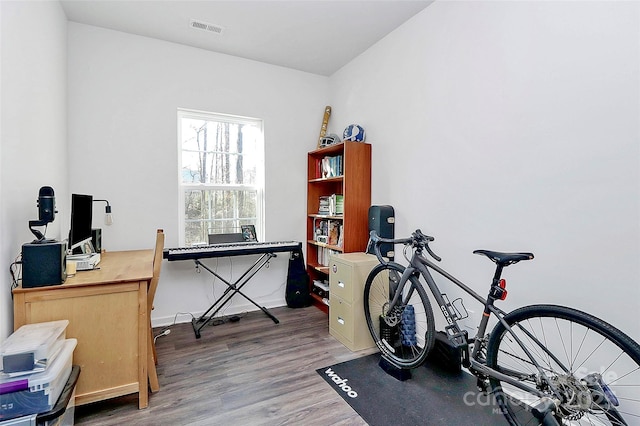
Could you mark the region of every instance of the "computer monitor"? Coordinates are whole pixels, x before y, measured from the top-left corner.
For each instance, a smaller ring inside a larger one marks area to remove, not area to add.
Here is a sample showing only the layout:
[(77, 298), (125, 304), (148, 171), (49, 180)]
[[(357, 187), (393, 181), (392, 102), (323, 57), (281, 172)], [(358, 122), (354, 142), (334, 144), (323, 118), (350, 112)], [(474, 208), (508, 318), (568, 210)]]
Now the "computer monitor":
[(69, 249), (74, 253), (85, 253), (93, 251), (91, 242), (92, 236), (92, 216), (93, 196), (89, 195), (76, 194), (72, 194), (71, 219), (71, 225), (69, 237)]

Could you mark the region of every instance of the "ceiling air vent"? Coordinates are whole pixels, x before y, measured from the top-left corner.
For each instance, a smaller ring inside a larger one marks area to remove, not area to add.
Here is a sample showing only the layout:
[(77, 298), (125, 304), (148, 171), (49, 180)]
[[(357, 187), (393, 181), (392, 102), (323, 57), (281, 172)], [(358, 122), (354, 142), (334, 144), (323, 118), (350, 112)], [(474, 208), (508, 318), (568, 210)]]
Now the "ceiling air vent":
[(217, 25), (204, 22), (193, 19), (191, 19), (189, 26), (193, 28), (214, 33), (220, 35), (223, 33), (224, 29), (222, 26)]

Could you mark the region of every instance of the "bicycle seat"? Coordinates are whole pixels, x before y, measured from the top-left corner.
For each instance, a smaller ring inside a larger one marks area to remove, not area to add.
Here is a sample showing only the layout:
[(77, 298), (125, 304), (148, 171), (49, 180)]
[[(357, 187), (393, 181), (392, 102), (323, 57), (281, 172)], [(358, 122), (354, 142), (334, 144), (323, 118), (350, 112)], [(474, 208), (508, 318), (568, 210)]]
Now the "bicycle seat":
[(472, 252), (475, 254), (481, 254), (486, 256), (500, 266), (507, 266), (518, 262), (524, 260), (530, 260), (534, 258), (534, 254), (525, 252), (521, 253), (509, 253), (499, 252), (487, 250), (476, 250)]

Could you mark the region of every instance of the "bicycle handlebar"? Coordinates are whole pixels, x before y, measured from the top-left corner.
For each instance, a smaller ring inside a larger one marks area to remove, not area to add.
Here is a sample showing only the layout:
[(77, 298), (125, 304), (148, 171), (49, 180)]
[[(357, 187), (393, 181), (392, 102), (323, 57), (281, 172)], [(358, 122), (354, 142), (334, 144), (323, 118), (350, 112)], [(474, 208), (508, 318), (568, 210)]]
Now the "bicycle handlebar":
[(434, 253), (429, 247), (428, 243), (435, 240), (434, 237), (423, 234), (421, 230), (419, 228), (411, 234), (411, 237), (399, 239), (391, 239), (380, 237), (375, 230), (370, 231), (370, 241), (373, 245), (376, 256), (381, 263), (385, 263), (381, 251), (380, 247), (382, 243), (397, 244), (401, 244), (413, 247), (419, 250), (425, 249), (436, 261), (441, 261), (441, 258)]

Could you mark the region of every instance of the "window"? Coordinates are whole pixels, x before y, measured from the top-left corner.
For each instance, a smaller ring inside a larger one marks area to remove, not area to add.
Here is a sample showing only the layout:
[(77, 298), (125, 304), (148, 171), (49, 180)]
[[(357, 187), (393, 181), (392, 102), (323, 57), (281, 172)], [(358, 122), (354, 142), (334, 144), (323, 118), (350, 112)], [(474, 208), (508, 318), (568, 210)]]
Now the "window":
[(262, 121), (258, 119), (178, 109), (179, 174), (180, 206), (180, 246), (187, 246), (208, 242), (208, 234), (223, 233), (241, 233), (241, 225), (254, 225), (260, 242), (264, 234), (264, 217), (263, 213), (264, 197), (264, 149)]

